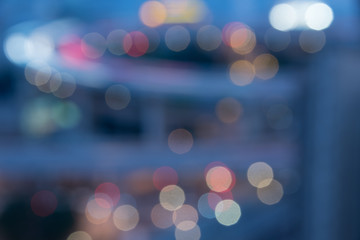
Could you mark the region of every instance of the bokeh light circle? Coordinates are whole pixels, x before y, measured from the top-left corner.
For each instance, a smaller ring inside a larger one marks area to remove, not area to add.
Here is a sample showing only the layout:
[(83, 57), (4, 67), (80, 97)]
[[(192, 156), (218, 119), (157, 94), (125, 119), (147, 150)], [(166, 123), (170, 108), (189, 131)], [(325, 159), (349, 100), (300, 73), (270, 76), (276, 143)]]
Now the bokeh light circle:
[(96, 201), (101, 207), (106, 208), (112, 208), (117, 205), (120, 199), (120, 192), (118, 187), (114, 184), (110, 182), (100, 184), (96, 189), (95, 192), (95, 199)]
[(79, 107), (74, 103), (70, 101), (60, 101), (55, 104), (54, 105), (51, 110), (51, 116), (56, 124), (60, 127), (64, 129), (70, 129), (76, 126), (79, 122), (81, 117), (81, 113)]
[(231, 200), (227, 199), (229, 200), (224, 200), (218, 203), (215, 209), (215, 213), (217, 221), (221, 224), (225, 226), (230, 226), (236, 224), (239, 220), (241, 216), (241, 211), (240, 207), (235, 201)]
[(170, 167), (164, 166), (165, 167), (161, 167), (156, 170), (153, 175), (153, 182), (156, 189), (160, 190), (166, 186), (169, 185), (176, 185), (178, 182), (178, 177), (177, 173), (174, 169)]
[(272, 168), (266, 163), (264, 162), (258, 162), (251, 164), (247, 171), (247, 176), (249, 183), (253, 186), (258, 188), (262, 188), (268, 186), (273, 180), (273, 172)]
[(201, 237), (201, 231), (199, 226), (197, 224), (195, 227), (190, 230), (186, 231), (184, 231), (178, 228), (176, 228), (175, 233), (175, 239), (178, 240), (199, 240)]
[(285, 3), (275, 5), (270, 11), (269, 18), (270, 23), (272, 26), (274, 28), (281, 31), (288, 31), (296, 27), (297, 21), (297, 17), (298, 19), (297, 13), (294, 7), (290, 5)]
[(55, 89), (57, 90), (53, 91), (53, 95), (59, 98), (67, 98), (73, 95), (76, 89), (76, 79), (71, 75), (67, 73), (61, 73), (61, 75), (55, 76), (54, 77), (53, 82), (50, 78), (50, 83), (52, 83), (55, 85), (53, 86), (50, 84), (50, 87)]
[(332, 10), (327, 4), (318, 2), (320, 3), (314, 3), (309, 6), (306, 10), (305, 15), (305, 20), (306, 24), (310, 29), (317, 30), (322, 30), (328, 28), (331, 24), (333, 20), (333, 12)]
[[(110, 208), (105, 208), (99, 205), (95, 198), (93, 197), (91, 198), (90, 198), (86, 206), (85, 213), (85, 215), (88, 221), (94, 224), (102, 224), (108, 221), (109, 217), (111, 216), (111, 212), (112, 212)], [(106, 195), (102, 198), (105, 199)]]
[(215, 111), (217, 116), (223, 123), (227, 123), (228, 124), (233, 123), (237, 121), (241, 115), (243, 111), (242, 105), (236, 99), (229, 97), (220, 100), (216, 105), (216, 107)]
[(44, 190), (45, 191), (40, 191), (34, 194), (31, 200), (31, 208), (35, 215), (42, 217), (46, 217), (52, 214), (56, 210), (58, 203), (57, 199), (54, 193)]
[(173, 214), (172, 219), (175, 226), (180, 229), (184, 231), (188, 231), (195, 227), (197, 225), (198, 219), (198, 214), (196, 209), (190, 205), (186, 204), (184, 204), (178, 209), (173, 212)]
[(149, 47), (149, 42), (147, 36), (143, 33), (139, 31), (134, 31), (129, 33), (124, 37), (123, 42), (123, 47), (126, 53), (130, 56), (135, 57), (139, 57), (145, 54), (147, 51)]
[(45, 84), (50, 80), (52, 72), (52, 68), (49, 65), (44, 62), (40, 61), (32, 61), (27, 64), (26, 64), (24, 72), (25, 74), (25, 78), (29, 83), (33, 85), (38, 86)]
[(209, 192), (211, 193), (206, 193), (202, 195), (201, 196), (198, 201), (198, 210), (201, 215), (206, 218), (211, 219), (215, 218), (215, 211), (214, 211), (217, 204), (221, 201), (222, 201), (221, 197), (220, 197), (215, 193)]
[(284, 194), (283, 188), (281, 184), (281, 183), (276, 180), (272, 180), (270, 184), (265, 187), (257, 189), (257, 195), (260, 201), (265, 204), (270, 205), (272, 205), (278, 203), (282, 198)]
[(249, 61), (245, 60), (239, 60), (235, 62), (230, 66), (230, 73), (229, 71), (231, 81), (236, 85), (240, 86), (244, 86), (250, 84), (253, 80), (255, 76), (255, 69), (253, 65)]
[(129, 231), (135, 228), (137, 225), (139, 221), (139, 214), (137, 210), (137, 209), (130, 205), (124, 205), (120, 206), (114, 211), (113, 216), (113, 220), (114, 224), (119, 230), (124, 231)]
[(165, 42), (168, 48), (173, 51), (175, 52), (179, 52), (185, 50), (188, 46), (190, 42), (190, 33), (185, 27), (178, 25), (170, 27), (166, 32), (165, 35)]
[(68, 236), (67, 240), (92, 240), (92, 238), (87, 232), (81, 231), (77, 231), (72, 233)]
[(163, 208), (161, 204), (157, 204), (152, 208), (151, 215), (151, 219), (153, 224), (157, 227), (161, 229), (165, 229), (171, 227), (173, 224), (172, 215), (173, 217), (173, 212), (164, 208)]
[(142, 22), (147, 26), (152, 27), (156, 27), (161, 25), (165, 22), (167, 15), (167, 10), (165, 6), (161, 2), (157, 1), (145, 1), (140, 8), (139, 15)]
[(222, 41), (222, 36), (221, 31), (215, 26), (211, 25), (207, 25), (202, 27), (197, 31), (196, 39), (198, 44), (200, 48), (206, 51), (212, 51), (218, 48), (220, 45)]
[(174, 185), (168, 185), (161, 190), (159, 197), (160, 202), (161, 206), (170, 211), (173, 211), (178, 209), (184, 204), (185, 200), (185, 194), (183, 190), (178, 186)]
[(105, 94), (105, 100), (107, 104), (111, 109), (116, 110), (121, 110), (127, 107), (130, 102), (131, 98), (130, 92), (125, 86), (118, 84), (110, 86), (106, 91)]
[(322, 31), (316, 31), (309, 30), (301, 32), (301, 33), (299, 37), (299, 43), (302, 50), (307, 53), (314, 53), (318, 52), (322, 50), (326, 43), (326, 36), (324, 32)]
[(253, 65), (255, 69), (256, 76), (261, 79), (265, 80), (273, 78), (277, 73), (279, 69), (279, 64), (277, 58), (270, 54), (261, 54), (254, 59)]
[(191, 133), (185, 129), (177, 129), (172, 131), (169, 135), (168, 140), (168, 145), (171, 151), (178, 154), (184, 154), (190, 151), (192, 147), (194, 142), (193, 137)]
[(208, 171), (206, 175), (206, 182), (208, 187), (213, 191), (217, 192), (221, 192), (228, 191), (232, 185), (234, 180), (232, 175), (229, 169), (225, 167), (221, 166), (215, 166)]
[(112, 31), (108, 34), (107, 39), (107, 46), (109, 51), (113, 54), (117, 55), (121, 55), (125, 54), (125, 52), (123, 44), (125, 36), (128, 34), (126, 31), (119, 29)]
[(239, 29), (242, 29), (248, 27), (244, 24), (239, 22), (230, 22), (225, 25), (222, 30), (222, 39), (225, 45), (230, 46), (231, 46), (231, 37), (234, 32)]
[(84, 55), (88, 57), (88, 58), (95, 59), (100, 58), (104, 53), (106, 49), (106, 40), (101, 34), (94, 32), (86, 34), (82, 39), (81, 42), (81, 50), (83, 51)]

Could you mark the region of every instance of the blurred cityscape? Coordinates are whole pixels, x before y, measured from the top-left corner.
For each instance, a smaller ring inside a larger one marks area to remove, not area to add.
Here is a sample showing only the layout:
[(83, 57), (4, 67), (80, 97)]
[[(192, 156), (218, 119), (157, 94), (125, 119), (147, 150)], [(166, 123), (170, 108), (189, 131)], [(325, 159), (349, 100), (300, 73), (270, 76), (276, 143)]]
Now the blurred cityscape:
[(360, 83), (359, 26), (360, 2), (355, 0), (311, 1), (304, 0), (286, 1), (233, 0), (225, 1), (195, 0), (72, 1), (20, 0), (1, 0), (0, 5), (1, 52), (0, 64), (0, 239), (7, 240), (35, 239), (40, 240), (165, 240), (233, 239), (256, 240), (311, 240), (360, 239)]

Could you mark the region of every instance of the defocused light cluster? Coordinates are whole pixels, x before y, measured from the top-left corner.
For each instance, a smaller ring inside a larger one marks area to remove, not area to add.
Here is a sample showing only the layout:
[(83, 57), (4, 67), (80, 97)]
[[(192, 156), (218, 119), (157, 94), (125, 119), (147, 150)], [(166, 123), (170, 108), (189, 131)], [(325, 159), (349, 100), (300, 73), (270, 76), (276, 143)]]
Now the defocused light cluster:
[(274, 175), (273, 170), (267, 163), (263, 162), (256, 162), (251, 165), (248, 169), (247, 173), (247, 177), (250, 184), (257, 188), (257, 195), (260, 201), (268, 205), (272, 205), (278, 203), (282, 198), (284, 193), (282, 185), (278, 181), (274, 179)]
[[(97, 226), (111, 234), (141, 231), (143, 224), (149, 219), (153, 225), (160, 230), (175, 227), (174, 235), (176, 239), (192, 239), (197, 240), (201, 238), (201, 229), (198, 222), (202, 219), (216, 219), (219, 225), (230, 226), (237, 224), (242, 215), (247, 213), (242, 211), (240, 205), (234, 198), (232, 191), (240, 191), (236, 186), (236, 173), (222, 162), (212, 162), (204, 168), (204, 178), (208, 191), (201, 194), (197, 193), (197, 198), (189, 201), (188, 195), (178, 183), (178, 174), (176, 170), (168, 166), (159, 167), (152, 172), (153, 193), (158, 196), (158, 201), (145, 212), (143, 206), (137, 204), (135, 198), (126, 193), (122, 193), (115, 182), (104, 182), (99, 184), (92, 193), (80, 191), (81, 195), (76, 195), (76, 209), (79, 210), (81, 228), (68, 236), (68, 240), (80, 239), (87, 240), (97, 238)], [(257, 188), (257, 198), (266, 205), (276, 204), (282, 199), (284, 191), (281, 183), (274, 179), (274, 171), (266, 162), (255, 162), (248, 168), (247, 177), (250, 184)], [(31, 200), (31, 206), (34, 214), (40, 217), (48, 217), (58, 210), (57, 196), (52, 192), (44, 190), (34, 194)], [(90, 195), (83, 206), (80, 199)], [(194, 206), (190, 203), (195, 201)]]
[(25, 133), (30, 135), (37, 136), (43, 136), (48, 134), (53, 133), (59, 130), (64, 130), (73, 128), (78, 125), (81, 119), (81, 111), (75, 103), (71, 101), (53, 101), (46, 98), (38, 98), (28, 103), (23, 110), (22, 114), (21, 123), (22, 128)]
[[(33, 87), (27, 93), (34, 98), (27, 102), (21, 112), (21, 129), (26, 135), (41, 137), (72, 129), (80, 125), (82, 120), (89, 117), (94, 122), (92, 127), (111, 132), (112, 136), (96, 139), (95, 149), (85, 149), (91, 153), (96, 153), (97, 164), (117, 173), (117, 166), (125, 166), (120, 172), (126, 174), (112, 178), (96, 172), (85, 187), (71, 190), (71, 210), (77, 222), (66, 240), (114, 239), (101, 236), (105, 233), (120, 239), (149, 239), (148, 226), (156, 227), (151, 231), (158, 232), (170, 231), (177, 240), (198, 240), (204, 235), (203, 222), (212, 221), (218, 226), (227, 227), (241, 224), (247, 214), (248, 197), (255, 206), (273, 205), (280, 202), (288, 191), (286, 182), (278, 172), (278, 166), (266, 157), (262, 160), (235, 155), (223, 157), (227, 154), (225, 148), (237, 153), (245, 138), (254, 133), (249, 141), (258, 140), (260, 133), (284, 132), (296, 123), (291, 104), (267, 102), (263, 95), (274, 89), (265, 87), (281, 74), (284, 51), (295, 45), (303, 56), (321, 51), (326, 43), (325, 29), (333, 22), (333, 11), (327, 4), (311, 2), (297, 2), (281, 3), (274, 6), (269, 13), (270, 28), (261, 33), (243, 22), (233, 21), (215, 23), (206, 15), (208, 10), (202, 0), (147, 0), (140, 5), (137, 14), (140, 26), (105, 21), (80, 30), (67, 25), (55, 34), (37, 28), (29, 33), (11, 31), (5, 36), (3, 49), (7, 59), (13, 63), (24, 67), (23, 82)], [(188, 100), (188, 96), (203, 97), (191, 88), (199, 83), (191, 82), (186, 76), (198, 75), (188, 58), (200, 62), (205, 73), (213, 63), (224, 74), (219, 77), (219, 84), (203, 89), (208, 95), (200, 100)], [(55, 191), (36, 191), (30, 199), (31, 210), (38, 218), (48, 217), (61, 211), (61, 200), (57, 191), (65, 191), (59, 188)], [(153, 72), (165, 73), (163, 79), (153, 79), (142, 86), (144, 75)], [(183, 86), (166, 89), (172, 83), (178, 65)], [(99, 85), (88, 91), (86, 82), (90, 82), (90, 76), (97, 74)], [(266, 107), (250, 107), (253, 96), (258, 94)], [(140, 156), (150, 162), (136, 162), (137, 158), (129, 145), (138, 151), (147, 150)], [(219, 149), (211, 160), (199, 157), (203, 150), (212, 155), (213, 147)], [(130, 131), (134, 139), (123, 141), (116, 133)], [(198, 129), (202, 128), (203, 135), (216, 133), (202, 142)], [(177, 108), (192, 108), (188, 115), (176, 112)], [(298, 39), (294, 42), (292, 30), (299, 30)], [(83, 109), (79, 102), (82, 98), (90, 109)], [(190, 169), (195, 165), (201, 169), (192, 175), (184, 175), (199, 169)], [(245, 158), (245, 166), (236, 165), (241, 158)], [(174, 160), (181, 164), (182, 172), (175, 167)], [(264, 90), (257, 92), (256, 87), (261, 85)], [(153, 156), (142, 156), (149, 150)], [(167, 160), (169, 165), (164, 167), (163, 158)], [(175, 91), (174, 98), (168, 97)], [(135, 162), (124, 163), (130, 159)]]
[(331, 8), (326, 4), (317, 2), (297, 1), (292, 1), (294, 2), (282, 3), (274, 6), (271, 10), (269, 15), (269, 19), (272, 26), (276, 29), (283, 31), (287, 31), (295, 29), (302, 29), (306, 28), (314, 30), (323, 30), (329, 27), (333, 20), (333, 12)]

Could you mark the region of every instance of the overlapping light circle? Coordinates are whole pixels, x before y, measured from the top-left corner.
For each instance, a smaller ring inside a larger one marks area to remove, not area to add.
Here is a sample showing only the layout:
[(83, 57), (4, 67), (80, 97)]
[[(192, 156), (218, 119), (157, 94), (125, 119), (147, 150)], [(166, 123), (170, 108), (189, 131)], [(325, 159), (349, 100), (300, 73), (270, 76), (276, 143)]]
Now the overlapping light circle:
[(105, 208), (98, 204), (98, 203), (94, 197), (92, 199), (91, 197), (86, 206), (85, 213), (86, 217), (88, 221), (94, 224), (101, 224), (107, 222), (110, 217), (112, 212), (111, 208)]
[(159, 197), (160, 202), (161, 206), (170, 211), (174, 211), (178, 209), (184, 204), (185, 200), (185, 194), (183, 190), (178, 186), (174, 185), (168, 185), (161, 190)]
[(165, 6), (165, 5), (158, 1), (148, 1), (144, 3), (143, 3), (140, 9), (139, 14), (141, 20), (146, 26), (153, 27), (157, 27), (161, 25), (165, 22), (167, 15), (167, 10)]
[(130, 205), (123, 205), (121, 206), (120, 206), (114, 211), (113, 216), (113, 220), (114, 224), (119, 230), (124, 231), (129, 231), (133, 229), (138, 225), (139, 221), (139, 214), (136, 208)]
[(257, 195), (260, 201), (264, 203), (264, 204), (271, 205), (278, 203), (282, 198), (284, 193), (283, 187), (282, 187), (281, 183), (276, 180), (272, 180), (270, 184), (262, 188), (258, 188), (257, 191)]
[(231, 81), (236, 85), (241, 86), (245, 86), (250, 84), (253, 80), (255, 76), (255, 69), (252, 63), (246, 60), (239, 60), (231, 64), (229, 73)]
[(257, 162), (255, 163), (254, 163), (248, 168), (247, 175), (248, 180), (253, 187), (262, 188), (268, 186), (273, 180), (273, 171), (272, 169), (267, 163), (263, 162)]
[(172, 219), (175, 226), (180, 229), (184, 231), (188, 231), (195, 227), (196, 227), (198, 219), (198, 214), (196, 209), (190, 205), (184, 204), (178, 209), (173, 212), (173, 214)]
[(217, 221), (221, 224), (225, 226), (230, 226), (236, 224), (239, 220), (241, 216), (241, 211), (240, 207), (235, 201), (231, 200), (227, 199), (229, 200), (224, 200), (218, 203), (215, 209), (215, 213)]
[(151, 215), (151, 219), (154, 225), (159, 228), (164, 229), (171, 227), (173, 224), (173, 212), (164, 208), (161, 204), (157, 204), (152, 208)]
[(240, 102), (233, 98), (229, 97), (221, 99), (216, 105), (216, 107), (215, 111), (217, 116), (223, 123), (227, 123), (228, 124), (236, 122), (240, 117), (243, 111), (242, 104), (241, 106)]

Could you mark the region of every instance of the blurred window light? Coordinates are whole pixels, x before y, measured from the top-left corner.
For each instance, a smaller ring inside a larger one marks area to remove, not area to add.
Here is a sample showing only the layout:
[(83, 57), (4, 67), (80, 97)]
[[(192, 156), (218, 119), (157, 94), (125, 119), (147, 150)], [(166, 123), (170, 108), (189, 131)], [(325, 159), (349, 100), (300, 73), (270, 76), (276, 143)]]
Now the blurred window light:
[(307, 1), (293, 1), (291, 2), (283, 3), (275, 5), (270, 11), (269, 16), (269, 21), (272, 27), (278, 30), (283, 31), (288, 31), (296, 29), (305, 29), (322, 30), (330, 26), (333, 20), (333, 12), (330, 6), (324, 3), (319, 2)]

